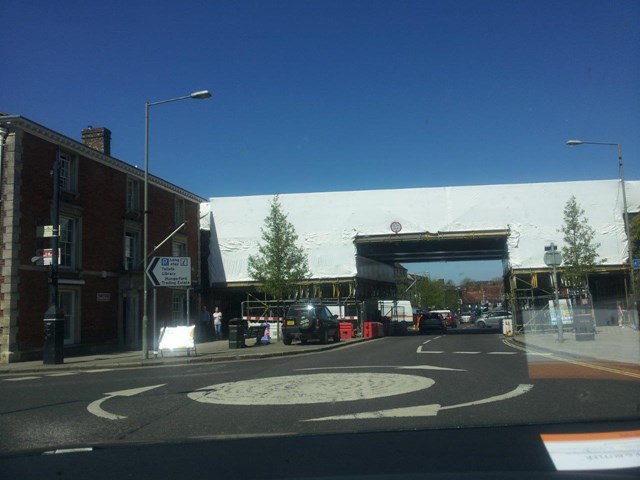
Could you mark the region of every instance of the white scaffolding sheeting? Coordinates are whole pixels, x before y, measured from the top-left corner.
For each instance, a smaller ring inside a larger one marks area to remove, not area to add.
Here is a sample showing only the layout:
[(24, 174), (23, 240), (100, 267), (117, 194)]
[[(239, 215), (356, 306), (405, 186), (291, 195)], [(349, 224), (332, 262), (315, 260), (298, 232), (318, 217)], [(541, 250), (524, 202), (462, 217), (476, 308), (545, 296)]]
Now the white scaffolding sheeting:
[[(560, 229), (564, 222), (563, 208), (573, 194), (596, 233), (595, 241), (601, 244), (598, 251), (606, 266), (626, 263), (627, 245), (623, 215), (622, 188), (619, 180), (426, 188), (286, 194), (279, 197), (283, 210), (299, 235), (299, 243), (307, 252), (313, 278), (319, 279), (356, 277), (359, 273), (354, 240), (358, 235), (391, 235), (390, 224), (398, 221), (402, 226), (402, 233), (437, 233), (509, 229), (508, 250), (510, 265), (516, 269), (543, 268), (543, 246), (552, 241), (561, 248), (563, 244)], [(251, 282), (247, 269), (248, 255), (256, 254), (265, 218), (268, 214), (273, 195), (212, 198), (201, 206), (202, 228), (211, 232), (209, 267), (211, 283)], [(626, 181), (629, 212), (640, 211), (640, 181)]]

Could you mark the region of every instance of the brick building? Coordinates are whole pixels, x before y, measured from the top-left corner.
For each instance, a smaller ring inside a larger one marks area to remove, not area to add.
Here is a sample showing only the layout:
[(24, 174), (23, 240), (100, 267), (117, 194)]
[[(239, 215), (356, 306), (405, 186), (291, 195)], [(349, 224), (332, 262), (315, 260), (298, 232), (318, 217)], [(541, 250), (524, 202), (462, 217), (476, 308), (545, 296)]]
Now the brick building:
[[(43, 356), (43, 319), (51, 298), (50, 268), (41, 257), (51, 243), (44, 227), (52, 224), (53, 186), (51, 171), (57, 157), (60, 167), (59, 301), (65, 315), (65, 349), (107, 346), (140, 347), (143, 288), (142, 256), (144, 171), (110, 156), (111, 132), (105, 128), (88, 128), (82, 131), (83, 142), (76, 141), (21, 116), (0, 115), (0, 251), (0, 364)], [(199, 204), (203, 199), (162, 179), (149, 175), (149, 253), (186, 221), (153, 255), (191, 257), (192, 283), (194, 287), (200, 284)], [(198, 299), (187, 289), (158, 288), (157, 293), (157, 326), (186, 322), (187, 302), (193, 319), (198, 311)], [(149, 306), (150, 336), (153, 307)]]

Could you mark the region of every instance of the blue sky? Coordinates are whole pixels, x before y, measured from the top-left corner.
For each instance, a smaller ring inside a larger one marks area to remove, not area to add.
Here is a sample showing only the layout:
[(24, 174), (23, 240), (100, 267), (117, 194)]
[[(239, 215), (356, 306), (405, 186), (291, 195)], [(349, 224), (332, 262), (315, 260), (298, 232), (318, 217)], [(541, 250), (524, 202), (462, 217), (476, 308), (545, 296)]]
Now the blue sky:
[[(20, 114), (75, 139), (87, 125), (108, 127), (113, 131), (112, 154), (122, 160), (142, 167), (144, 143), (144, 102), (163, 100), (206, 88), (213, 92), (213, 99), (184, 101), (151, 107), (150, 171), (203, 197), (319, 191), (532, 182), (616, 178), (618, 174), (615, 148), (593, 146), (565, 147), (568, 138), (622, 142), (627, 179), (640, 179), (640, 2), (611, 0), (519, 1), (232, 0), (224, 1), (36, 1), (0, 0), (3, 19), (0, 39), (3, 49), (0, 113)], [(499, 267), (488, 277), (500, 276)]]

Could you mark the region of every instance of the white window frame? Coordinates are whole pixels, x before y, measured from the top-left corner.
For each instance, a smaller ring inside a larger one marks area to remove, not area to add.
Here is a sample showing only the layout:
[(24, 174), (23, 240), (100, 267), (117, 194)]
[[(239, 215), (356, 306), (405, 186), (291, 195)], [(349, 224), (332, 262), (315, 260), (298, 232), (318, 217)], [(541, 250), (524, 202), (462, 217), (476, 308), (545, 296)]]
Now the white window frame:
[(177, 257), (188, 257), (188, 249), (187, 240), (185, 236), (175, 235), (172, 241), (172, 256)]
[(141, 182), (137, 179), (133, 177), (127, 177), (126, 196), (126, 210), (130, 212), (135, 210), (136, 212), (141, 210)]
[[(81, 223), (80, 218), (73, 216), (64, 214), (60, 214), (59, 248), (60, 250), (60, 265), (62, 268), (75, 269), (79, 268), (80, 262), (81, 228)], [(72, 232), (69, 231), (68, 224), (72, 224)]]
[(173, 290), (172, 303), (172, 320), (174, 324), (178, 325), (182, 325), (186, 320), (186, 291), (180, 290)]
[(80, 342), (80, 330), (81, 321), (80, 316), (81, 310), (80, 305), (81, 289), (67, 286), (60, 286), (58, 292), (59, 304), (64, 314), (65, 327), (64, 328), (64, 344), (75, 344)]
[(181, 198), (176, 197), (174, 203), (174, 221), (176, 227), (181, 225), (185, 221), (186, 217), (185, 204), (185, 200)]
[(66, 152), (58, 152), (59, 170), (59, 178), (60, 188), (64, 191), (74, 193), (76, 193), (78, 188), (77, 181), (77, 158), (74, 156)]
[(123, 265), (125, 271), (136, 271), (142, 262), (142, 255), (141, 248), (142, 250), (141, 232), (139, 226), (127, 223), (125, 226), (125, 231), (123, 241)]

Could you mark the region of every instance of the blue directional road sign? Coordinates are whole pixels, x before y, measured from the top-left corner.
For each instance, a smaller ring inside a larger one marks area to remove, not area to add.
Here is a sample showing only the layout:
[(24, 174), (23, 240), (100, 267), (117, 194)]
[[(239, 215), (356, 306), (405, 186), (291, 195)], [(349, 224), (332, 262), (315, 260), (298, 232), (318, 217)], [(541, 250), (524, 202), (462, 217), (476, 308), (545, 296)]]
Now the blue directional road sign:
[(152, 284), (156, 287), (160, 286), (169, 287), (191, 287), (191, 257), (153, 257), (148, 266), (146, 273)]

